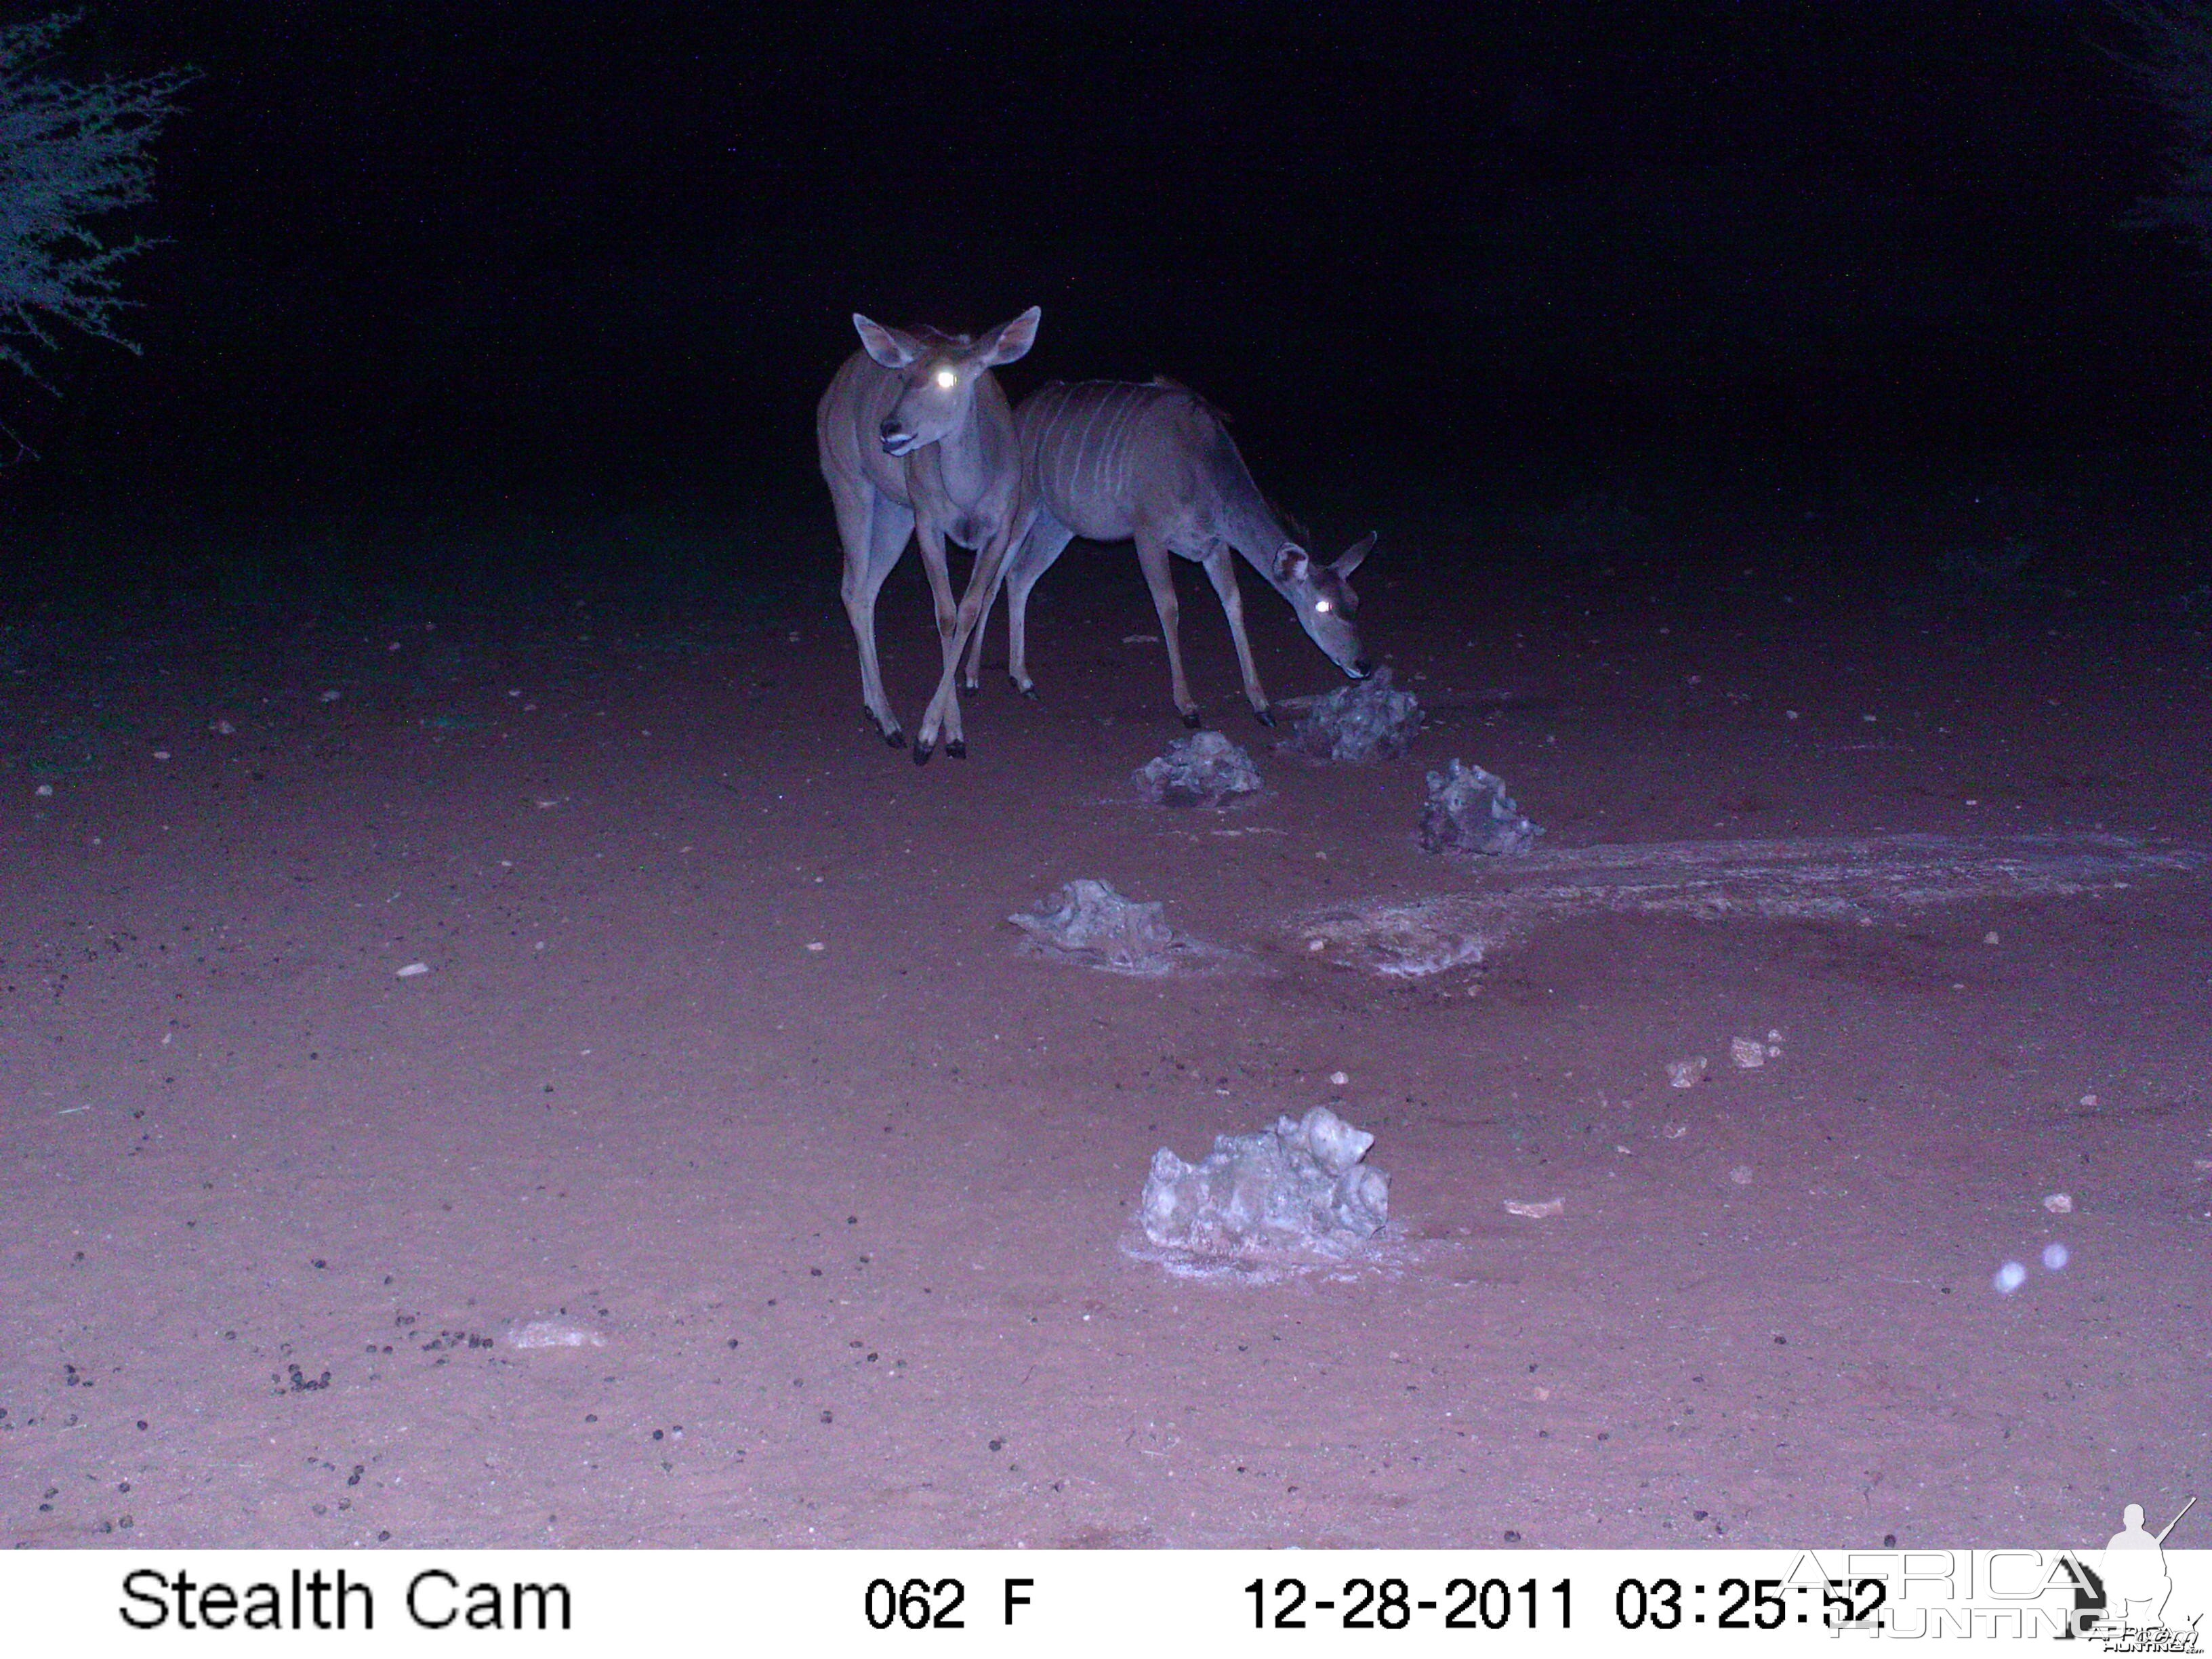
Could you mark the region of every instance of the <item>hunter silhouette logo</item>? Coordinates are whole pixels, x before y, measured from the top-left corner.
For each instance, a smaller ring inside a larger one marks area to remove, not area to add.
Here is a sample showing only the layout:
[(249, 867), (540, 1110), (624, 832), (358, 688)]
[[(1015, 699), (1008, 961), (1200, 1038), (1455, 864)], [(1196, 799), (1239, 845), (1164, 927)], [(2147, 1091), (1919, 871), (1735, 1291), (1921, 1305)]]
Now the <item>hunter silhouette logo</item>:
[(2193, 1623), (2186, 1629), (2169, 1630), (2162, 1625), (2162, 1615), (2172, 1588), (2163, 1553), (2164, 1541), (2197, 1502), (2193, 1494), (2163, 1529), (2154, 1534), (2145, 1529), (2142, 1506), (2130, 1503), (2123, 1512), (2123, 1529), (2110, 1539), (2103, 1553), (2100, 1572), (2091, 1577), (2091, 1587), (2099, 1594), (2085, 1607), (2077, 1595), (2078, 1627), (2083, 1635), (2110, 1645), (2121, 1640), (2123, 1631), (2148, 1634), (2163, 1630), (2186, 1644), (2169, 1646), (2162, 1643), (2142, 1648), (2131, 1641), (2129, 1645), (2140, 1650), (2196, 1651), (2198, 1634)]
[(2165, 1528), (2154, 1536), (2144, 1529), (2142, 1506), (2130, 1504), (2123, 1510), (2124, 1529), (2107, 1542), (2103, 1563), (2106, 1595), (2121, 1623), (2149, 1625), (2158, 1621), (2172, 1589), (2163, 1556), (2163, 1541), (2197, 1501), (2193, 1495)]

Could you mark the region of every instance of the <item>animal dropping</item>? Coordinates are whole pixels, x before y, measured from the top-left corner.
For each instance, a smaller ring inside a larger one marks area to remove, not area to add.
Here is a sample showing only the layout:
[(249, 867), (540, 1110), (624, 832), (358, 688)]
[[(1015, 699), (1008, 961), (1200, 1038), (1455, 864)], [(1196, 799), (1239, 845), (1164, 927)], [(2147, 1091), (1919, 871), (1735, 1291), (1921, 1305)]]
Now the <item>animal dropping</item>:
[(1218, 732), (1204, 731), (1171, 743), (1167, 750), (1137, 770), (1133, 778), (1139, 797), (1153, 805), (1176, 808), (1212, 807), (1258, 791), (1262, 785), (1259, 771), (1248, 751)]
[(1418, 697), (1395, 686), (1393, 671), (1386, 665), (1358, 685), (1341, 687), (1314, 702), (1281, 748), (1313, 761), (1360, 763), (1401, 756), (1420, 729), (1423, 717)]
[(1542, 831), (1523, 815), (1507, 793), (1503, 780), (1479, 766), (1468, 767), (1455, 757), (1444, 773), (1430, 772), (1426, 778), (1428, 793), (1418, 829), (1420, 843), (1429, 852), (1468, 853), (1494, 857), (1524, 853)]
[(1167, 1146), (1156, 1152), (1142, 1197), (1139, 1217), (1151, 1242), (1205, 1255), (1234, 1255), (1259, 1251), (1308, 1249), (1339, 1253), (1380, 1232), (1388, 1222), (1389, 1177), (1364, 1161), (1375, 1137), (1318, 1105), (1299, 1120), (1282, 1115), (1273, 1127), (1249, 1133), (1218, 1135), (1211, 1153), (1196, 1164), (1187, 1163)]
[(1066, 884), (1053, 901), (1008, 918), (1028, 936), (1029, 945), (1038, 954), (1112, 972), (1146, 976), (1166, 975), (1209, 955), (1206, 949), (1169, 927), (1161, 902), (1132, 901), (1103, 881), (1080, 878)]

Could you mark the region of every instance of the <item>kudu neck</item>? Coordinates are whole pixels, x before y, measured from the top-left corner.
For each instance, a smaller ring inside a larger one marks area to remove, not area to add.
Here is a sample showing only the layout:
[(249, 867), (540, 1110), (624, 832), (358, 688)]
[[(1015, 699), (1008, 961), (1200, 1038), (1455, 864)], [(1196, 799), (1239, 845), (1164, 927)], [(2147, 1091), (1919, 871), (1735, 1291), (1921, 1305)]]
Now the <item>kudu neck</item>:
[(1224, 538), (1275, 590), (1290, 599), (1291, 593), (1277, 574), (1278, 554), (1293, 541), (1248, 474), (1221, 503), (1221, 522)]
[(938, 443), (939, 472), (947, 495), (960, 501), (975, 501), (985, 494), (997, 473), (1000, 459), (995, 434), (989, 426), (990, 395), (995, 389), (986, 374), (973, 388), (965, 417)]

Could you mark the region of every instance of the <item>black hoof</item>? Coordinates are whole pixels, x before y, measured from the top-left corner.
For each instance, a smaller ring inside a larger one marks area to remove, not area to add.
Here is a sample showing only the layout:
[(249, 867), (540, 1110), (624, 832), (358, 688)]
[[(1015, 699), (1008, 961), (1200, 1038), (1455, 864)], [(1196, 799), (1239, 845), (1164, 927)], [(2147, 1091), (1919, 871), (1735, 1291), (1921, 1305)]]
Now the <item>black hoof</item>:
[(947, 742), (945, 746), (945, 751), (948, 757), (957, 760), (964, 760), (967, 757), (967, 747), (963, 739), (953, 739)]
[(913, 750), (913, 761), (917, 767), (926, 765), (931, 757), (932, 749), (917, 742)]
[(1182, 714), (1182, 720), (1187, 728), (1195, 730), (1201, 726), (1202, 721), (1200, 713), (1195, 710)]
[(1025, 687), (1017, 686), (1022, 696), (1033, 702), (1039, 701), (1038, 694), (1033, 685)]
[(970, 697), (980, 697), (982, 694), (983, 687), (981, 682), (971, 680), (963, 684), (959, 690), (962, 696)]
[(1276, 726), (1277, 722), (1271, 708), (1262, 708), (1255, 711), (1257, 721), (1264, 726), (1271, 729)]
[(884, 740), (887, 745), (894, 749), (904, 748), (906, 744), (906, 738), (902, 731), (894, 731), (884, 735)]

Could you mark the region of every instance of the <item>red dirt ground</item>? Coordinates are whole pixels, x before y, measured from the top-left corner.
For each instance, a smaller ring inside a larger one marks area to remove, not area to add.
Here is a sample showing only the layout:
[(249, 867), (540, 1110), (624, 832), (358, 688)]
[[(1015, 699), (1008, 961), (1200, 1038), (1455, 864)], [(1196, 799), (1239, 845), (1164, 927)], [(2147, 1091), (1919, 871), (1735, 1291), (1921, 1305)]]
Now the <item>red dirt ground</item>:
[[(1211, 1546), (2096, 1545), (2130, 1501), (2160, 1516), (2212, 1482), (2212, 917), (2201, 877), (2089, 897), (1940, 907), (1878, 926), (1589, 919), (1542, 932), (1482, 969), (1398, 987), (1309, 962), (1276, 925), (1316, 903), (1449, 891), (1467, 875), (1413, 844), (1423, 770), (1455, 754), (1501, 773), (1554, 845), (1753, 836), (2087, 830), (2212, 842), (2203, 634), (1837, 618), (1767, 597), (1692, 610), (1471, 603), (1388, 568), (1389, 547), (1364, 580), (1370, 641), (1436, 714), (1410, 757), (1368, 769), (1307, 769), (1259, 748), (1212, 599), (1184, 580), (1194, 686), (1225, 732), (1255, 746), (1273, 793), (1236, 815), (1177, 814), (1126, 804), (1127, 774), (1179, 733), (1134, 561), (1078, 549), (1042, 590), (1032, 626), (1036, 706), (994, 685), (968, 714), (973, 758), (915, 769), (861, 729), (851, 637), (823, 591), (790, 617), (661, 642), (578, 611), (416, 613), (343, 631), (286, 613), (114, 626), (75, 667), (3, 675), (5, 915), (0, 921), (0, 1539), (16, 1546)], [(1376, 1262), (1267, 1284), (1177, 1280), (1122, 1249), (1149, 1160), (1327, 1101), (1370, 1130), (1393, 1182), (1393, 1245)], [(1075, 876), (1101, 876), (1267, 970), (1147, 982), (1025, 959), (1004, 918)], [(914, 723), (935, 657), (910, 565), (878, 612), (893, 696)], [(1264, 672), (1279, 696), (1338, 684), (1270, 595), (1247, 583)], [(599, 1346), (519, 1349), (509, 1333), (544, 1318), (599, 1336)], [(1727, 1066), (1728, 1039), (1778, 1029), (1784, 1054), (1755, 1073)], [(1668, 1089), (1665, 1060), (1714, 1056), (1696, 1090)], [(1556, 1197), (1563, 1216), (1516, 1219), (1503, 1201)], [(1990, 1279), (2008, 1258), (2032, 1269), (2009, 1297)]]

